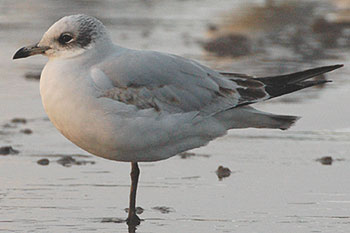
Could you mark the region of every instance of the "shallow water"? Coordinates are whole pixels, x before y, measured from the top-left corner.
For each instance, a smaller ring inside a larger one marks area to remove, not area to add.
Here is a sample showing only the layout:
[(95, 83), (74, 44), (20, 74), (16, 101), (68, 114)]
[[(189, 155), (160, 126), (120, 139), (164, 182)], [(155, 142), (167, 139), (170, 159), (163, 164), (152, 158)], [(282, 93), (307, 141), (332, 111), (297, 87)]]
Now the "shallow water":
[[(258, 75), (274, 74), (329, 64), (344, 63), (345, 67), (326, 76), (335, 81), (322, 88), (314, 88), (255, 106), (260, 109), (277, 113), (298, 115), (303, 117), (290, 131), (248, 129), (232, 131), (226, 136), (211, 142), (208, 146), (191, 151), (195, 154), (186, 158), (176, 156), (168, 160), (154, 163), (142, 163), (137, 203), (144, 210), (140, 217), (144, 220), (138, 228), (138, 232), (350, 232), (350, 210), (349, 156), (350, 148), (350, 112), (347, 101), (350, 97), (348, 76), (350, 72), (349, 53), (346, 40), (348, 27), (343, 23), (342, 33), (334, 46), (329, 48), (318, 41), (310, 27), (317, 17), (336, 19), (345, 10), (329, 5), (335, 2), (319, 1), (302, 1), (286, 6), (299, 16), (307, 6), (313, 13), (303, 18), (302, 26), (292, 20), (287, 25), (275, 23), (273, 29), (247, 19), (251, 14), (247, 7), (254, 10), (256, 15), (264, 16), (266, 10), (277, 17), (285, 9), (280, 5), (272, 9), (258, 1), (219, 1), (214, 4), (210, 1), (62, 1), (29, 1), (5, 0), (0, 3), (0, 45), (2, 49), (0, 69), (0, 146), (11, 146), (21, 153), (10, 155), (0, 155), (0, 232), (128, 232), (126, 224), (117, 221), (126, 217), (129, 188), (129, 164), (113, 162), (92, 156), (73, 145), (56, 131), (46, 117), (41, 105), (38, 81), (23, 78), (28, 72), (39, 73), (47, 59), (39, 56), (14, 62), (10, 59), (18, 47), (38, 41), (47, 28), (61, 16), (79, 12), (99, 17), (110, 30), (115, 42), (127, 47), (164, 51), (196, 59), (214, 68)], [(203, 49), (203, 42), (211, 41), (225, 33), (249, 35), (252, 46), (251, 53), (243, 56), (218, 56)], [(64, 155), (72, 155), (77, 162), (88, 161), (86, 165), (63, 166), (57, 162)], [(232, 174), (220, 181), (215, 172), (219, 165), (230, 168)], [(315, 160), (324, 156), (333, 156), (333, 165), (323, 165)], [(26, 124), (10, 122), (15, 117), (26, 118)], [(38, 165), (37, 160), (48, 158), (50, 162), (47, 166)], [(32, 134), (21, 133), (25, 129), (32, 129)], [(294, 44), (290, 40), (291, 35), (295, 37)], [(317, 57), (313, 51), (322, 51)], [(235, 27), (235, 22), (240, 22), (240, 27)], [(298, 30), (304, 32), (298, 37)], [(301, 50), (300, 43), (305, 45)]]

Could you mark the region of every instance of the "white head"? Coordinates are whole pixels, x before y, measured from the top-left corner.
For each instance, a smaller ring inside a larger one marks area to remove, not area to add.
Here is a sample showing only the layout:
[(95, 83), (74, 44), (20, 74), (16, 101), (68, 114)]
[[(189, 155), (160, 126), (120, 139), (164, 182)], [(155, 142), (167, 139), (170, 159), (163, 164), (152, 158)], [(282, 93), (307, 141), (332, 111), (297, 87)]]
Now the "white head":
[(58, 58), (56, 57), (64, 58), (75, 57), (97, 47), (101, 44), (112, 43), (105, 27), (99, 20), (93, 17), (81, 14), (77, 15), (73, 15), (64, 17), (52, 25), (43, 36), (39, 43), (34, 45), (21, 48), (14, 56), (14, 59), (26, 57), (37, 54), (42, 54), (47, 56), (50, 58)]

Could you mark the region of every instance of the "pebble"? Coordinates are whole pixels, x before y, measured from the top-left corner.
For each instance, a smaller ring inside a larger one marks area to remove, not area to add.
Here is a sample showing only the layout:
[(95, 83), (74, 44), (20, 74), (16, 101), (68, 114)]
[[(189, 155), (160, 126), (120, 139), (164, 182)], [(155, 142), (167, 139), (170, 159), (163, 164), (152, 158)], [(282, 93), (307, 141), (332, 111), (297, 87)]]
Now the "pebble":
[(332, 165), (333, 161), (334, 161), (332, 157), (330, 156), (326, 156), (322, 157), (318, 159), (315, 160), (317, 161), (324, 165)]
[(57, 159), (57, 163), (62, 164), (60, 165), (65, 166), (67, 167), (71, 166), (71, 165), (76, 163), (76, 161), (73, 157), (69, 156), (64, 156), (58, 160)]
[(93, 161), (88, 161), (80, 160), (80, 161), (75, 159), (71, 156), (64, 156), (58, 160), (57, 159), (57, 163), (61, 164), (62, 166), (69, 167), (73, 165), (82, 165), (91, 164), (95, 164), (95, 162)]
[(41, 73), (35, 73), (29, 72), (25, 74), (25, 78), (27, 79), (36, 80), (40, 80)]
[(27, 120), (24, 118), (14, 118), (10, 121), (13, 123), (22, 123), (23, 124), (27, 123)]
[(30, 129), (23, 129), (19, 131), (22, 133), (25, 134), (31, 134), (34, 132)]
[(110, 218), (103, 218), (101, 221), (101, 223), (122, 223), (126, 222), (126, 220), (121, 218), (116, 218), (112, 217)]
[(198, 154), (191, 152), (184, 152), (177, 154), (183, 159), (185, 159), (190, 158), (195, 156), (198, 157), (208, 158), (211, 156), (207, 154)]
[(195, 156), (195, 153), (189, 152), (183, 152), (178, 155), (183, 159), (187, 159), (187, 158)]
[(44, 165), (43, 166), (49, 165), (49, 160), (45, 158), (43, 159), (41, 159), (36, 162), (40, 165)]
[(7, 123), (3, 125), (3, 128), (16, 128), (16, 125), (12, 125), (12, 124)]
[(218, 31), (218, 26), (214, 24), (208, 24), (207, 27), (209, 31)]
[(175, 210), (169, 207), (162, 206), (158, 206), (156, 207), (152, 207), (152, 209), (159, 211), (163, 214), (167, 214), (171, 212), (175, 212), (173, 211)]
[(219, 180), (221, 180), (226, 177), (229, 177), (231, 174), (232, 173), (230, 169), (226, 167), (224, 167), (220, 165), (216, 171), (217, 177), (218, 175)]
[(18, 154), (19, 152), (18, 150), (14, 149), (10, 146), (3, 146), (5, 147), (0, 147), (0, 155), (5, 155), (14, 154)]

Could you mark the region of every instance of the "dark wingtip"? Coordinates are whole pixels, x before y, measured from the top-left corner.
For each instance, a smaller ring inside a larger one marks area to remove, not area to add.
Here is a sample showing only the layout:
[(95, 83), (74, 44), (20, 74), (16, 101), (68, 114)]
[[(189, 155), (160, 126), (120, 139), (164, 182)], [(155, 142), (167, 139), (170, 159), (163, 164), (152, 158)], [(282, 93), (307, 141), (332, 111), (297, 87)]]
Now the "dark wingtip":
[(334, 70), (340, 68), (344, 66), (344, 64), (335, 64), (337, 65), (330, 66), (328, 67), (332, 70)]
[(30, 56), (30, 53), (26, 47), (23, 47), (20, 49), (14, 54), (13, 59), (25, 58), (26, 57)]
[(256, 78), (257, 80), (261, 81), (266, 84), (273, 85), (277, 85), (277, 84), (281, 85), (294, 84), (311, 78), (334, 70), (340, 68), (344, 66), (343, 64), (335, 64), (337, 65), (324, 66), (305, 70), (293, 73), (282, 75), (264, 77)]

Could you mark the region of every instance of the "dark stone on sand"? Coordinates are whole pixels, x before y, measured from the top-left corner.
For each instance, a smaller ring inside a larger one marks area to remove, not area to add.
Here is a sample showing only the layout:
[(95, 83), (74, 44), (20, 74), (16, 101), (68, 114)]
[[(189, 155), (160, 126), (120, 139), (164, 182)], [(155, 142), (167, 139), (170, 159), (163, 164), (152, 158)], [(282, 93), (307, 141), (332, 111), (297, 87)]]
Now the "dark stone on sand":
[(221, 180), (226, 177), (229, 177), (231, 174), (232, 173), (230, 169), (226, 167), (221, 166), (220, 165), (216, 171), (217, 177), (218, 175), (219, 180)]
[[(139, 215), (143, 213), (144, 211), (145, 210), (141, 207), (136, 207), (136, 214)], [(126, 208), (124, 209), (127, 214), (129, 212), (129, 208)]]
[(172, 208), (170, 207), (160, 206), (156, 206), (158, 207), (152, 207), (153, 210), (156, 210), (162, 213), (162, 214), (166, 214), (176, 211)]
[(10, 121), (13, 123), (19, 123), (23, 124), (27, 123), (27, 120), (24, 118), (14, 118)]
[(57, 163), (62, 164), (60, 165), (68, 167), (70, 166), (75, 163), (76, 163), (76, 160), (70, 156), (63, 156), (61, 159), (57, 160)]
[(187, 158), (195, 156), (195, 153), (189, 152), (183, 152), (178, 155), (183, 159), (187, 159)]
[(150, 30), (144, 30), (144, 32), (143, 30), (141, 34), (143, 38), (146, 38), (150, 36), (151, 32)]
[(5, 155), (14, 154), (18, 154), (19, 152), (18, 150), (14, 149), (10, 146), (3, 146), (5, 147), (0, 147), (0, 155)]
[(40, 165), (44, 165), (43, 166), (49, 165), (49, 160), (45, 158), (43, 159), (41, 159), (36, 162)]
[(178, 155), (183, 159), (185, 159), (190, 158), (196, 156), (196, 157), (200, 157), (209, 158), (210, 156), (211, 155), (203, 154), (198, 154), (191, 152), (183, 152), (179, 154)]
[(126, 221), (125, 219), (119, 218), (109, 217), (111, 218), (105, 217), (107, 218), (103, 218), (101, 221), (101, 223), (125, 223)]
[(7, 123), (3, 125), (3, 128), (16, 128), (16, 125), (12, 125), (12, 124)]
[(238, 34), (227, 34), (229, 35), (224, 35), (207, 42), (203, 43), (203, 48), (209, 52), (215, 53), (216, 55), (221, 56), (225, 56), (236, 57), (248, 55), (251, 53), (251, 42), (246, 36)]
[(73, 165), (82, 165), (91, 164), (95, 164), (95, 162), (93, 161), (77, 160), (75, 159), (71, 156), (64, 156), (58, 160), (57, 159), (57, 163), (61, 164), (62, 166), (69, 167)]
[(25, 134), (31, 134), (34, 132), (30, 129), (23, 129), (19, 131), (22, 133)]
[(324, 165), (332, 165), (333, 161), (334, 161), (332, 157), (330, 156), (326, 156), (322, 157), (318, 159), (315, 160), (317, 161)]
[(214, 24), (208, 24), (207, 27), (209, 31), (217, 31), (218, 30), (218, 26)]
[(35, 73), (29, 72), (25, 74), (25, 78), (27, 79), (36, 80), (40, 80), (41, 73)]

